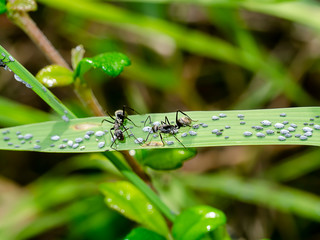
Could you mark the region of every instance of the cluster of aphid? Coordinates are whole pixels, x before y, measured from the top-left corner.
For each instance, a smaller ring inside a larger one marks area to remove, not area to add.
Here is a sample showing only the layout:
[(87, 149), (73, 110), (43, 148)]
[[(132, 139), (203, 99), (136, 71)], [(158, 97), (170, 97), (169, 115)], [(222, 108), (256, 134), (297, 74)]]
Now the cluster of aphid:
[[(171, 124), (167, 116), (165, 116), (165, 120), (160, 123), (158, 122), (153, 123), (152, 127), (146, 128), (145, 124), (149, 121), (152, 125), (151, 117), (149, 115), (144, 122), (144, 129), (147, 129), (148, 134), (145, 140), (141, 138), (136, 138), (133, 133), (129, 134), (128, 133), (128, 137), (132, 136), (135, 138), (135, 142), (141, 144), (145, 142), (147, 146), (151, 144), (147, 142), (151, 133), (158, 133), (161, 139), (162, 145), (166, 145), (163, 140), (162, 134), (167, 134), (171, 135), (185, 148), (181, 141), (175, 136), (178, 132), (181, 127), (190, 126), (193, 121), (189, 116), (180, 110), (176, 111), (176, 124)], [(129, 129), (125, 127), (124, 123), (126, 119), (130, 121), (133, 125), (137, 127), (137, 126), (127, 115), (126, 108), (137, 113), (135, 110), (124, 105), (122, 110), (117, 110), (115, 113), (115, 117), (111, 116), (108, 112), (108, 115), (112, 118), (113, 122), (107, 119), (103, 119), (102, 122), (106, 121), (114, 125), (110, 130), (112, 138), (112, 143), (110, 148), (115, 149), (113, 146), (115, 144), (116, 140), (123, 141), (125, 140), (124, 133), (128, 131)], [(180, 118), (178, 116), (179, 113), (185, 115)], [(169, 141), (167, 143), (168, 145), (173, 144), (173, 142)]]

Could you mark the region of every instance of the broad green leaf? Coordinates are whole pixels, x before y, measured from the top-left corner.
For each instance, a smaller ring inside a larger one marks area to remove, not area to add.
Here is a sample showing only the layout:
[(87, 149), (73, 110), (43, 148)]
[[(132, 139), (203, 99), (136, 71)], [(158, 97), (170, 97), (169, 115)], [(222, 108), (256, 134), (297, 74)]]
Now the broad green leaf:
[(84, 55), (85, 51), (83, 46), (81, 45), (79, 45), (77, 46), (71, 50), (71, 60), (73, 69), (76, 69), (77, 66), (82, 59)]
[(198, 191), (205, 191), (206, 193), (210, 192), (215, 195), (221, 195), (226, 197), (261, 206), (265, 206), (271, 208), (287, 213), (291, 213), (320, 222), (320, 197), (314, 194), (275, 183), (259, 179), (246, 179), (226, 173), (219, 173), (221, 174), (204, 175), (200, 176), (192, 175), (187, 175), (182, 177), (182, 181)]
[(97, 68), (102, 70), (108, 75), (112, 77), (115, 77), (119, 75), (123, 70), (125, 66), (129, 66), (131, 63), (128, 57), (125, 55), (121, 53), (117, 52), (110, 52), (106, 53), (100, 54), (94, 57), (90, 58), (83, 58), (78, 64), (75, 70), (74, 78), (79, 77), (80, 77), (84, 75), (90, 68)]
[(161, 240), (165, 240), (166, 238), (156, 233), (145, 228), (139, 227), (134, 229), (123, 239), (126, 240)]
[(100, 185), (100, 189), (105, 196), (105, 201), (108, 206), (113, 209), (117, 211), (130, 219), (135, 221), (148, 228), (158, 233), (163, 236), (167, 236), (169, 231), (167, 226), (165, 220), (159, 212), (150, 202), (143, 193), (140, 192), (135, 186), (128, 182), (124, 181), (114, 182), (104, 183)]
[(7, 10), (6, 4), (6, 0), (0, 0), (0, 14), (2, 14), (6, 12)]
[(36, 0), (17, 0), (13, 1), (8, 1), (7, 8), (14, 11), (26, 11), (24, 12), (32, 11), (36, 11), (37, 9), (37, 5), (35, 1)]
[(192, 240), (203, 239), (206, 235), (209, 236), (208, 239), (216, 240), (220, 240), (229, 239), (225, 227), (226, 221), (226, 217), (224, 213), (220, 210), (216, 209), (212, 207), (203, 205), (204, 206), (198, 206), (192, 207), (182, 212), (176, 219), (173, 226), (172, 231), (173, 236), (175, 240)]
[[(108, 150), (120, 150), (143, 149), (155, 148), (159, 149), (168, 148), (184, 148), (215, 146), (256, 145), (305, 145), (320, 146), (320, 132), (319, 128), (320, 122), (320, 107), (305, 107), (303, 108), (287, 108), (256, 110), (226, 111), (202, 111), (186, 112), (191, 118), (199, 121), (194, 123), (194, 127), (181, 127), (176, 135), (180, 142), (170, 134), (162, 134), (165, 145), (163, 147), (159, 135), (155, 137), (153, 135), (149, 137), (148, 141), (139, 144), (137, 140), (145, 141), (149, 133), (143, 130), (145, 125), (140, 122), (146, 120), (147, 116), (150, 116), (153, 122), (162, 122), (166, 115), (170, 121), (175, 119), (176, 113), (169, 113), (142, 115), (131, 115), (130, 118), (137, 126), (128, 121), (125, 126), (130, 129), (124, 133), (125, 137), (124, 141), (116, 140), (112, 147), (110, 130), (114, 125), (107, 122), (101, 123), (103, 119), (113, 120), (109, 117), (97, 117), (77, 119), (63, 119), (66, 121), (55, 121), (33, 124), (1, 129), (2, 134), (2, 140), (0, 140), (0, 149), (13, 150), (21, 150), (51, 152), (100, 152)], [(288, 131), (290, 124), (296, 124), (290, 128), (291, 132), (286, 135), (279, 131), (284, 129)], [(261, 122), (265, 120), (270, 121), (271, 126), (264, 126)], [(288, 124), (283, 124), (283, 129), (275, 128), (281, 123), (288, 121)], [(263, 127), (263, 130), (258, 130), (252, 126)], [(243, 114), (243, 121), (238, 116), (238, 114)], [(28, 138), (25, 134), (32, 134), (32, 138)], [(303, 139), (294, 135), (297, 134), (304, 136)], [(266, 130), (273, 131), (273, 134), (268, 134)], [(280, 116), (283, 112), (287, 115), (284, 117)], [(94, 131), (86, 137), (88, 131)], [(213, 116), (219, 120), (211, 120)], [(246, 136), (249, 131), (252, 135)], [(306, 133), (306, 128), (311, 132)], [(216, 130), (218, 134), (211, 132)], [(146, 126), (152, 126), (147, 123)], [(313, 135), (307, 137), (308, 134)]]
[(136, 152), (134, 156), (142, 165), (147, 166), (156, 170), (171, 170), (179, 168), (183, 165), (183, 162), (195, 156), (197, 151), (193, 148), (184, 149), (178, 148), (180, 149), (164, 149), (136, 150)]
[(66, 68), (58, 65), (49, 65), (42, 69), (37, 73), (36, 78), (44, 85), (49, 88), (54, 87), (68, 86), (69, 85), (73, 83), (73, 72)]

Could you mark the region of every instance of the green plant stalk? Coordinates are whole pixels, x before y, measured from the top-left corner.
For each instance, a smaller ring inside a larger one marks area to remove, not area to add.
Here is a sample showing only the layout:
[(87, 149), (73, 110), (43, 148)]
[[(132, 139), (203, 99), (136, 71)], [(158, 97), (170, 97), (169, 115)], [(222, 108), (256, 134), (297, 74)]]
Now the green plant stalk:
[[(77, 117), (64, 105), (62, 103), (55, 95), (53, 95), (51, 91), (46, 88), (25, 68), (18, 61), (14, 59), (14, 61), (12, 62), (7, 63), (7, 65), (14, 73), (14, 74), (18, 76), (24, 81), (32, 86), (32, 90), (40, 97), (54, 110), (61, 116), (66, 115), (69, 119), (73, 119)], [(11, 56), (0, 44), (0, 51), (1, 55), (3, 53), (7, 56)]]
[[(8, 67), (17, 75), (23, 80), (32, 86), (32, 88), (36, 94), (37, 94), (61, 116), (66, 115), (69, 119), (73, 119), (77, 118), (69, 109), (62, 104), (58, 98), (57, 98), (47, 89), (28, 71), (17, 61), (15, 59), (13, 62), (7, 63)], [(146, 195), (153, 204), (158, 207), (160, 206), (159, 210), (163, 212), (169, 219), (173, 219), (173, 215), (170, 211), (161, 201), (155, 193), (131, 170), (121, 163), (121, 160), (112, 153), (107, 153), (108, 156), (112, 162), (124, 176), (128, 178), (138, 189), (144, 193), (146, 192)], [(10, 55), (0, 44), (0, 53), (5, 53), (7, 57)]]

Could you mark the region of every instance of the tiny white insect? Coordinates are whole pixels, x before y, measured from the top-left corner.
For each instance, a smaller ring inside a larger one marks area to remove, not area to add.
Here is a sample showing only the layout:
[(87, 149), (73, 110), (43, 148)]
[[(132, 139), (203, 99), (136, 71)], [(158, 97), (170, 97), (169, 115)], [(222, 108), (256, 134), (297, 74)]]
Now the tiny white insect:
[(53, 136), (52, 135), (50, 139), (53, 141), (58, 141), (60, 138), (60, 136), (56, 135)]
[(284, 124), (280, 123), (276, 123), (274, 126), (275, 128), (280, 129), (284, 128)]

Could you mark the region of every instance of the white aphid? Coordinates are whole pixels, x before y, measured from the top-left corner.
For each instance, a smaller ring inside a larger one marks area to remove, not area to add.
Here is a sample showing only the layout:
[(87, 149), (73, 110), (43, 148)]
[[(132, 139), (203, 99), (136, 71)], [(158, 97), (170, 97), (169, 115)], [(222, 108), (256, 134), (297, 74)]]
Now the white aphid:
[(174, 143), (174, 141), (166, 141), (166, 144), (169, 145), (173, 145)]
[(314, 130), (312, 128), (308, 127), (304, 127), (302, 130), (305, 132), (312, 132)]
[(274, 126), (275, 128), (280, 129), (284, 128), (284, 124), (282, 123), (276, 123)]
[(60, 136), (56, 135), (53, 136), (52, 135), (50, 139), (53, 141), (58, 141), (60, 138)]
[(71, 140), (70, 139), (67, 143), (68, 146), (71, 147), (73, 146), (73, 141)]
[(102, 141), (98, 143), (98, 148), (103, 148), (105, 146), (105, 142), (103, 141)]
[(146, 126), (142, 129), (144, 132), (148, 132), (152, 133), (153, 132), (151, 127), (150, 126)]
[(97, 131), (95, 134), (95, 136), (100, 137), (104, 135), (106, 133), (102, 131)]
[(143, 143), (143, 138), (138, 138), (133, 141), (137, 144), (142, 143)]
[(272, 122), (268, 120), (265, 120), (261, 121), (261, 124), (265, 126), (269, 126), (273, 123)]

